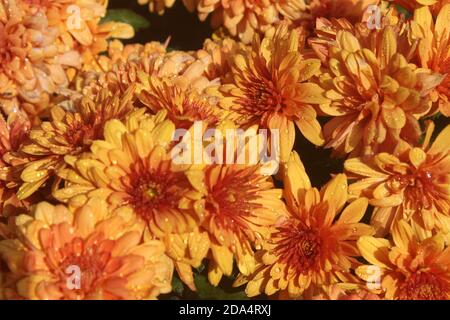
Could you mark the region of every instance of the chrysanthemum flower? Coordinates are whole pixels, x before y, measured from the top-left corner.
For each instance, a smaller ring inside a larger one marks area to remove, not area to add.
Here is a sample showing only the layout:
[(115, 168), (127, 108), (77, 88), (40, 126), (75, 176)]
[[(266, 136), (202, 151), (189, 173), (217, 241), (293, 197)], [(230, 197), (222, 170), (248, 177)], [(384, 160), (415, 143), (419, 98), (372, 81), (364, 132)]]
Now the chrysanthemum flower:
[(155, 77), (149, 77), (148, 89), (142, 89), (138, 96), (140, 102), (146, 106), (154, 113), (163, 110), (167, 110), (167, 117), (174, 123), (177, 128), (189, 129), (193, 125), (195, 121), (202, 121), (207, 127), (213, 127), (217, 125), (222, 117), (217, 107), (218, 101), (217, 97), (210, 96), (199, 93), (195, 90), (184, 90), (180, 87), (167, 79), (159, 79)]
[(432, 146), (428, 147), (429, 141), (433, 127), (428, 128), (424, 145), (420, 148), (407, 145), (398, 147), (394, 154), (381, 153), (369, 158), (355, 158), (345, 161), (345, 168), (352, 178), (358, 180), (348, 188), (352, 198), (358, 198), (362, 196), (369, 198), (369, 203), (375, 207), (371, 223), (376, 228), (380, 235), (384, 235), (396, 220), (403, 219), (413, 219), (427, 230), (431, 230), (436, 227), (450, 231), (450, 146), (448, 142), (450, 138), (450, 125), (438, 135)]
[(429, 7), (425, 7), (415, 10), (414, 15), (414, 20), (412, 23), (412, 32), (413, 36), (419, 39), (418, 53), (422, 67), (427, 68), (437, 73), (443, 74), (446, 77), (434, 91), (431, 96), (433, 101), (438, 101), (438, 108), (440, 112), (446, 116), (450, 116), (450, 28), (448, 24), (450, 17), (450, 3), (440, 10), (435, 23), (434, 22)]
[(65, 50), (57, 42), (58, 30), (50, 25), (47, 17), (43, 11), (37, 8), (28, 9), (24, 1), (8, 1), (2, 0), (0, 6), (0, 104), (6, 114), (18, 111), (26, 107), (27, 111), (34, 115), (40, 112), (48, 102), (50, 94), (68, 85), (68, 81), (64, 69), (70, 66), (78, 66), (80, 62), (78, 54), (71, 49)]
[(152, 43), (148, 43), (144, 46), (125, 46), (122, 51), (120, 44), (116, 43), (110, 48), (108, 56), (98, 60), (98, 64), (94, 68), (80, 74), (76, 79), (76, 90), (84, 94), (90, 95), (94, 94), (103, 88), (107, 88), (113, 91), (119, 91), (124, 92), (130, 85), (137, 84), (137, 93), (142, 89), (149, 89), (149, 79), (154, 77), (167, 79), (183, 90), (195, 90), (200, 92), (207, 88), (218, 84), (218, 79), (208, 77), (207, 73), (211, 62), (211, 57), (205, 54), (197, 55), (193, 52), (173, 51), (166, 53), (165, 50), (167, 44)]
[(361, 198), (344, 208), (347, 198), (347, 178), (342, 173), (336, 176), (320, 190), (311, 187), (309, 179), (297, 154), (293, 153), (288, 162), (284, 181), (285, 185), (285, 194), (290, 214), (282, 218), (274, 225), (270, 238), (263, 244), (263, 250), (259, 252), (256, 270), (252, 275), (245, 277), (240, 275), (236, 282), (237, 286), (247, 281), (246, 294), (251, 297), (264, 293), (270, 295), (280, 292), (280, 298), (298, 298), (304, 293), (322, 286), (343, 282), (351, 283), (357, 281), (350, 271), (359, 265), (357, 258), (359, 253), (356, 247), (356, 240), (363, 235), (370, 235), (373, 231), (371, 227), (359, 222), (365, 214), (368, 203), (366, 198)]
[[(430, 231), (426, 231), (414, 224), (410, 225), (405, 220), (399, 220), (392, 229), (392, 241), (382, 238), (376, 238), (368, 236), (361, 237), (357, 243), (363, 257), (373, 265), (360, 266), (355, 272), (364, 280), (370, 282), (376, 280), (380, 286), (378, 292), (384, 292), (385, 299), (412, 300), (450, 300), (450, 249), (446, 237), (441, 233), (433, 236)], [(376, 274), (380, 275), (380, 279), (373, 279)]]
[(415, 10), (424, 6), (426, 6), (430, 8), (432, 13), (436, 17), (441, 9), (441, 8), (447, 4), (450, 4), (450, 0), (388, 0), (388, 1), (401, 6), (402, 7), (411, 12)]
[(167, 8), (171, 8), (174, 4), (176, 0), (138, 0), (139, 5), (144, 5), (148, 4), (149, 11), (152, 12), (158, 13), (160, 15), (164, 14), (165, 9)]
[(232, 120), (242, 127), (248, 127), (256, 124), (263, 128), (276, 129), (280, 131), (281, 141), (281, 161), (287, 161), (295, 141), (295, 124), (308, 140), (317, 145), (323, 144), (324, 140), (322, 136), (320, 125), (316, 118), (316, 111), (312, 105), (327, 102), (323, 90), (316, 84), (307, 81), (319, 73), (320, 61), (316, 59), (307, 59), (298, 51), (299, 45), (299, 35), (296, 31), (289, 32), (286, 24), (280, 24), (273, 36), (268, 36), (261, 41), (255, 36), (252, 48), (234, 56), (232, 72), (233, 83), (222, 85), (219, 89), (224, 98), (221, 99), (221, 107), (232, 112)]
[[(285, 204), (281, 201), (282, 190), (275, 188), (271, 177), (263, 174), (261, 163), (251, 164), (238, 164), (235, 160), (233, 164), (213, 164), (204, 168), (202, 183), (199, 185), (204, 185), (204, 198), (196, 204), (203, 216), (201, 227), (209, 233), (211, 252), (208, 267), (208, 279), (214, 285), (218, 285), (223, 275), (231, 276), (233, 269), (233, 262), (235, 261), (240, 272), (245, 275), (252, 273), (255, 267), (254, 248), (259, 246), (262, 240), (268, 238), (271, 228), (280, 216), (286, 214)], [(235, 149), (235, 157), (239, 155)], [(250, 148), (251, 143), (244, 148)], [(253, 137), (257, 140), (257, 134)]]
[(38, 127), (30, 131), (29, 137), (19, 151), (36, 158), (27, 164), (21, 174), (23, 183), (17, 194), (19, 199), (24, 199), (31, 195), (59, 170), (65, 168), (64, 156), (71, 155), (79, 155), (88, 150), (93, 141), (103, 137), (103, 127), (108, 120), (116, 118), (120, 119), (133, 110), (132, 100), (134, 88), (130, 87), (126, 93), (116, 95), (104, 89), (94, 98), (85, 97), (79, 101), (74, 102), (73, 111), (68, 111), (59, 106), (51, 108), (51, 121), (44, 122)]
[(233, 36), (238, 37), (243, 43), (250, 43), (255, 33), (261, 33), (265, 31), (284, 17), (295, 19), (299, 18), (306, 9), (306, 5), (304, 0), (283, 0), (279, 1), (271, 0), (266, 0), (262, 1), (256, 0), (233, 0), (229, 1), (223, 0), (184, 0), (186, 7), (191, 11), (197, 10), (199, 14), (199, 18), (203, 21), (211, 14), (211, 25), (215, 29), (223, 25), (229, 32)]
[(0, 241), (0, 254), (8, 266), (9, 272), (15, 279), (13, 285), (1, 289), (5, 297), (15, 299), (68, 299), (72, 300), (89, 299), (154, 299), (161, 293), (170, 292), (173, 269), (172, 261), (164, 254), (164, 246), (162, 242), (155, 240), (142, 241), (144, 225), (128, 220), (129, 214), (125, 212), (109, 212), (105, 204), (98, 200), (93, 199), (84, 206), (76, 210), (70, 210), (62, 205), (54, 206), (45, 202), (39, 203), (30, 215), (21, 215), (16, 218), (17, 234), (16, 238)]
[(193, 289), (195, 289), (191, 266), (198, 267), (208, 251), (209, 243), (207, 235), (198, 231), (198, 217), (193, 207), (195, 201), (201, 198), (201, 193), (190, 183), (190, 174), (185, 167), (175, 165), (172, 161), (170, 149), (175, 128), (172, 122), (165, 120), (165, 112), (160, 112), (155, 116), (142, 116), (143, 109), (137, 111), (135, 115), (129, 116), (123, 123), (118, 120), (111, 120), (105, 125), (104, 140), (97, 140), (92, 144), (90, 153), (81, 158), (66, 156), (66, 161), (72, 167), (58, 172), (65, 181), (64, 187), (54, 192), (54, 196), (60, 201), (68, 201), (71, 206), (79, 207), (93, 197), (101, 197), (106, 200), (109, 208), (130, 208), (138, 220), (146, 223), (148, 237), (161, 239), (165, 242), (168, 255), (173, 258), (180, 277)]
[(89, 71), (106, 72), (112, 70), (117, 63), (130, 61), (135, 61), (141, 58), (151, 60), (156, 56), (165, 55), (168, 43), (162, 43), (154, 41), (143, 44), (136, 43), (134, 44), (128, 44), (124, 45), (121, 41), (117, 39), (109, 42), (108, 47), (107, 54), (99, 56), (95, 59), (96, 64), (91, 65), (92, 69), (85, 65), (84, 66), (83, 71)]
[[(320, 77), (320, 86), (326, 90), (326, 95), (332, 102), (319, 105), (324, 114), (334, 117), (324, 127), (324, 134), (326, 141), (326, 147), (333, 148), (337, 154), (368, 155), (378, 152), (392, 150), (400, 139), (414, 144), (418, 142), (421, 132), (418, 120), (429, 112), (431, 105), (428, 94), (443, 78), (437, 74), (432, 74), (408, 62), (408, 52), (413, 49), (405, 44), (404, 36), (392, 26), (388, 25), (380, 30), (369, 30), (365, 24), (360, 24), (350, 30), (345, 26), (346, 20), (340, 20), (334, 30), (328, 28), (332, 23), (325, 23), (323, 18), (317, 32), (322, 37), (311, 40), (311, 45), (328, 68)], [(334, 31), (335, 39), (329, 38)]]

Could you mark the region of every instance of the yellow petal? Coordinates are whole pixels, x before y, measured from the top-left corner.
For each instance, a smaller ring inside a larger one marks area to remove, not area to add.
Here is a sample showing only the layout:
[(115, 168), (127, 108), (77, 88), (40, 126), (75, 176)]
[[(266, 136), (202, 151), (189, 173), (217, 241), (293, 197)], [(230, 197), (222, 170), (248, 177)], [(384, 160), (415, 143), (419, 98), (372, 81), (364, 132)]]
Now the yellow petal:
[(341, 215), (339, 219), (339, 222), (350, 224), (348, 223), (356, 223), (360, 221), (363, 217), (367, 209), (368, 205), (368, 200), (365, 198), (359, 198), (348, 205), (344, 210)]
[(347, 200), (348, 196), (348, 191), (347, 178), (345, 174), (338, 174), (329, 182), (322, 188), (321, 192), (323, 195), (323, 200), (327, 201), (335, 205), (336, 212), (340, 210), (345, 204)]
[(375, 238), (371, 236), (362, 236), (357, 242), (358, 249), (360, 250), (362, 256), (369, 262), (375, 265), (383, 267), (388, 268), (390, 264), (388, 256), (390, 244), (387, 239), (379, 238)]
[(406, 123), (406, 116), (404, 112), (401, 108), (397, 107), (396, 107), (392, 109), (382, 108), (382, 114), (384, 121), (389, 128), (396, 129), (400, 129), (404, 127)]
[(449, 144), (450, 138), (450, 126), (449, 124), (446, 128), (441, 131), (433, 143), (429, 151), (430, 154), (447, 153), (450, 151), (450, 142)]
[(233, 267), (233, 253), (226, 247), (221, 245), (217, 245), (213, 243), (211, 243), (211, 250), (215, 261), (225, 275), (231, 275)]
[(299, 190), (306, 190), (311, 188), (311, 184), (302, 162), (298, 154), (295, 151), (291, 153), (287, 166), (286, 174), (284, 178), (285, 189), (285, 195), (290, 201), (288, 202), (299, 204), (298, 193)]
[(407, 252), (410, 244), (415, 238), (413, 230), (411, 226), (404, 220), (400, 220), (394, 224), (391, 232), (392, 234), (395, 245), (400, 248)]
[(305, 138), (309, 140), (312, 143), (318, 146), (319, 146), (323, 145), (325, 141), (322, 132), (320, 124), (316, 119), (310, 120), (301, 119), (301, 118), (295, 121), (295, 122), (297, 126)]
[(414, 148), (410, 150), (409, 154), (409, 158), (412, 164), (417, 168), (419, 168), (422, 163), (426, 160), (426, 154), (422, 149), (418, 148)]

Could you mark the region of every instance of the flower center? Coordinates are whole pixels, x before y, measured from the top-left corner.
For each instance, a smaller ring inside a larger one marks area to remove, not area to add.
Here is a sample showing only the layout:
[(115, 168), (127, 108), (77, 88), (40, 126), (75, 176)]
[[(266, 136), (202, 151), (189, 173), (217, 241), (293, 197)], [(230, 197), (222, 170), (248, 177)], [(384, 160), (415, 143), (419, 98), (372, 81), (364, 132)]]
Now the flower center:
[(145, 195), (151, 200), (158, 196), (158, 192), (156, 188), (157, 187), (150, 187), (145, 191)]
[[(216, 227), (229, 230), (236, 234), (243, 234), (248, 228), (251, 219), (254, 215), (254, 211), (262, 206), (254, 201), (258, 198), (258, 192), (262, 177), (255, 174), (252, 168), (235, 172), (224, 174), (223, 170), (228, 170), (223, 167), (221, 172), (222, 178), (216, 182), (216, 184), (210, 187), (209, 193), (206, 199), (205, 208), (209, 215), (204, 225), (210, 225), (212, 221)], [(219, 170), (217, 166), (212, 170)], [(211, 172), (206, 173), (211, 175)]]
[(66, 141), (77, 151), (75, 152), (80, 152), (87, 151), (92, 143), (92, 141), (102, 136), (98, 134), (98, 131), (93, 126), (87, 125), (80, 121), (76, 121), (70, 126), (67, 129), (65, 136)]
[[(73, 290), (77, 294), (88, 293), (96, 289), (97, 283), (104, 275), (104, 271), (108, 262), (111, 260), (111, 252), (107, 249), (113, 246), (113, 240), (91, 241), (89, 240), (85, 241), (80, 238), (75, 238), (70, 242), (57, 252), (49, 252), (48, 257), (50, 264), (54, 266), (55, 271), (58, 270), (63, 280), (65, 286), (72, 285), (72, 287), (66, 289)], [(59, 261), (54, 260), (59, 256)], [(78, 281), (74, 280), (78, 276)]]
[(416, 204), (419, 209), (423, 208), (430, 209), (435, 201), (435, 188), (433, 179), (433, 175), (430, 171), (426, 170), (417, 170), (417, 171), (407, 175), (395, 175), (388, 183), (389, 187), (395, 192), (400, 192), (398, 191), (404, 190), (406, 198), (410, 201), (412, 201)]
[(139, 161), (133, 165), (129, 175), (123, 178), (123, 182), (126, 186), (127, 200), (133, 207), (136, 213), (147, 222), (154, 220), (155, 216), (159, 210), (166, 208), (172, 208), (177, 209), (180, 201), (183, 196), (185, 190), (190, 190), (190, 184), (186, 177), (183, 173), (172, 172), (170, 169), (170, 161), (164, 161), (156, 168), (149, 168), (143, 161)]
[(301, 224), (296, 221), (291, 220), (279, 227), (278, 230), (274, 235), (275, 251), (279, 259), (295, 270), (296, 270), (297, 274), (306, 274), (315, 266), (320, 255), (320, 243), (321, 243), (319, 235), (313, 230), (301, 225)]
[(422, 273), (424, 272), (415, 273), (408, 277), (404, 284), (399, 288), (399, 298), (403, 300), (443, 300), (447, 299), (449, 292), (449, 288), (436, 276), (432, 274)]
[(280, 94), (272, 81), (265, 78), (252, 76), (250, 80), (246, 84), (246, 92), (244, 97), (238, 99), (237, 103), (243, 107), (239, 112), (254, 117), (260, 117), (270, 113), (278, 112), (284, 108), (284, 100), (281, 94)]

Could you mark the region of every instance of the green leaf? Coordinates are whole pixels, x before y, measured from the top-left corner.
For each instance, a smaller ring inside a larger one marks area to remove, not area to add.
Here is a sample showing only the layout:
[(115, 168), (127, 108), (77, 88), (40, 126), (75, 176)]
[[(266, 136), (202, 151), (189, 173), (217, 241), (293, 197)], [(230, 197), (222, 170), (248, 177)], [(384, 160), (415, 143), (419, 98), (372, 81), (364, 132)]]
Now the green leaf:
[(180, 296), (183, 294), (184, 290), (184, 286), (181, 280), (176, 276), (174, 276), (172, 282), (172, 289), (173, 293), (174, 293)]
[(396, 5), (396, 9), (397, 9), (399, 13), (404, 14), (405, 18), (408, 19), (412, 16), (411, 12), (410, 12), (406, 9), (399, 5)]
[(130, 25), (137, 31), (141, 29), (145, 29), (150, 26), (150, 22), (144, 17), (140, 15), (129, 9), (109, 9), (106, 16), (102, 20), (101, 22), (106, 22), (110, 21), (121, 22), (126, 23)]
[(201, 299), (210, 300), (249, 300), (244, 291), (226, 292), (223, 288), (219, 287), (215, 287), (210, 284), (207, 278), (207, 276), (203, 275), (195, 275), (194, 279), (197, 290), (198, 297)]

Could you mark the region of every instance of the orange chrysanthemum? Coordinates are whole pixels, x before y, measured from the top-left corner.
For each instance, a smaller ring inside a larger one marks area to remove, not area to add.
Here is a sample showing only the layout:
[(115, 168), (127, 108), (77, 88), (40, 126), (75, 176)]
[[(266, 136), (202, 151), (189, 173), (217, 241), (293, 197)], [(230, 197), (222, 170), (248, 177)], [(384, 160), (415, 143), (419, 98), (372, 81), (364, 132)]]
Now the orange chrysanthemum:
[(76, 207), (80, 206), (93, 197), (101, 197), (107, 201), (109, 208), (130, 208), (139, 221), (144, 221), (147, 226), (147, 237), (160, 239), (165, 242), (168, 255), (173, 259), (182, 280), (195, 290), (191, 266), (198, 267), (209, 249), (209, 242), (206, 234), (199, 232), (198, 227), (199, 217), (193, 207), (195, 201), (201, 198), (201, 194), (190, 181), (191, 172), (186, 167), (175, 165), (172, 161), (170, 149), (175, 128), (173, 123), (164, 119), (166, 112), (160, 112), (155, 116), (143, 116), (144, 110), (140, 109), (126, 119), (123, 123), (118, 120), (112, 120), (106, 123), (104, 131), (104, 140), (93, 141), (91, 152), (83, 157), (64, 157), (71, 168), (59, 171), (59, 176), (65, 180), (64, 187), (54, 192), (55, 198)]
[(443, 74), (446, 77), (434, 91), (431, 96), (433, 101), (438, 101), (438, 108), (440, 112), (446, 116), (450, 117), (450, 28), (448, 24), (450, 17), (450, 3), (440, 10), (435, 23), (434, 22), (429, 7), (425, 7), (418, 9), (414, 12), (414, 20), (412, 23), (412, 35), (419, 40), (418, 53), (422, 67), (427, 68), (437, 73)]
[(239, 38), (242, 42), (247, 43), (251, 42), (255, 33), (261, 33), (266, 31), (273, 25), (280, 21), (284, 17), (294, 20), (298, 19), (303, 16), (306, 9), (306, 5), (304, 0), (283, 0), (279, 1), (271, 0), (266, 0), (262, 1), (256, 0), (233, 0), (229, 1), (221, 0), (215, 0), (211, 1), (205, 0), (183, 0), (187, 8), (191, 11), (197, 10), (199, 13), (199, 18), (203, 21), (212, 13), (211, 21), (212, 27), (215, 29), (222, 25), (228, 30), (231, 35)]
[(311, 186), (309, 179), (297, 154), (293, 153), (288, 162), (284, 181), (285, 185), (285, 195), (290, 213), (283, 217), (274, 225), (270, 238), (264, 243), (262, 251), (257, 254), (258, 262), (255, 272), (249, 276), (239, 276), (236, 282), (237, 286), (248, 281), (246, 292), (250, 297), (263, 293), (270, 295), (280, 291), (281, 298), (296, 298), (309, 291), (319, 289), (324, 285), (329, 285), (341, 282), (357, 282), (350, 272), (359, 264), (356, 258), (360, 255), (355, 242), (360, 236), (373, 234), (372, 228), (359, 222), (365, 214), (368, 203), (363, 197), (344, 208), (347, 198), (347, 177), (342, 174), (336, 176), (325, 186), (319, 191)]
[(83, 63), (90, 64), (96, 56), (107, 49), (107, 40), (111, 38), (122, 38), (126, 39), (134, 37), (134, 30), (129, 24), (111, 21), (101, 23), (101, 19), (106, 15), (108, 0), (66, 0), (62, 1), (58, 0), (26, 0), (30, 7), (44, 11), (49, 21), (49, 25), (59, 30), (59, 40), (65, 47), (77, 50), (83, 56)]
[(345, 168), (350, 175), (358, 180), (348, 188), (352, 198), (358, 198), (362, 196), (369, 198), (369, 203), (375, 207), (371, 224), (376, 228), (380, 235), (384, 235), (396, 220), (403, 219), (412, 219), (430, 231), (435, 227), (450, 231), (450, 146), (448, 142), (450, 138), (450, 125), (441, 132), (432, 145), (428, 148), (428, 143), (431, 136), (432, 127), (429, 128), (424, 145), (420, 148), (409, 146), (399, 146), (394, 154), (381, 153), (369, 158), (355, 158), (345, 161)]
[(155, 77), (149, 77), (148, 89), (143, 88), (139, 95), (139, 101), (149, 108), (154, 114), (161, 110), (167, 110), (167, 117), (175, 124), (176, 128), (181, 128), (188, 129), (193, 125), (195, 121), (202, 121), (207, 127), (215, 127), (223, 116), (217, 110), (218, 98), (199, 93), (195, 90), (184, 90), (180, 87), (167, 79), (159, 79)]
[[(368, 281), (379, 280), (380, 287), (378, 292), (384, 292), (385, 299), (406, 300), (450, 300), (450, 247), (444, 234), (432, 235), (431, 231), (425, 231), (416, 225), (411, 225), (401, 219), (392, 229), (392, 242), (386, 239), (367, 236), (361, 237), (357, 243), (363, 257), (373, 265), (360, 267), (355, 271), (362, 279)], [(380, 275), (380, 279), (373, 279), (376, 273)], [(379, 272), (374, 273), (374, 269)]]
[(78, 54), (71, 49), (67, 50), (57, 43), (58, 30), (49, 24), (48, 18), (42, 10), (34, 7), (30, 8), (22, 1), (9, 1), (1, 0), (0, 6), (0, 101), (3, 111), (7, 114), (21, 110), (25, 110), (34, 116), (45, 108), (51, 94), (68, 85), (65, 69), (70, 66), (79, 66), (80, 60)]
[(280, 24), (273, 36), (267, 36), (261, 41), (255, 36), (252, 48), (235, 55), (232, 69), (233, 83), (223, 85), (218, 89), (222, 95), (220, 105), (231, 113), (232, 120), (242, 127), (248, 127), (256, 124), (263, 128), (276, 129), (280, 131), (281, 141), (281, 161), (286, 161), (293, 147), (295, 138), (295, 124), (305, 137), (316, 145), (320, 145), (324, 143), (320, 125), (316, 118), (316, 112), (312, 105), (327, 102), (323, 90), (316, 84), (309, 82), (311, 78), (318, 74), (320, 69), (320, 61), (316, 59), (308, 59), (298, 51), (299, 45), (299, 34), (295, 31), (288, 31), (287, 24)]
[(388, 25), (380, 30), (369, 30), (366, 24), (359, 24), (354, 28), (344, 19), (331, 22), (323, 18), (319, 22), (317, 32), (321, 37), (311, 40), (311, 45), (328, 68), (320, 77), (320, 86), (326, 91), (326, 95), (332, 102), (319, 105), (324, 114), (334, 117), (323, 127), (327, 147), (335, 149), (337, 154), (368, 155), (382, 151), (391, 151), (401, 139), (414, 144), (419, 140), (421, 132), (418, 120), (429, 112), (431, 104), (428, 94), (443, 78), (437, 74), (431, 74), (409, 62), (407, 51), (412, 50), (406, 43), (405, 37), (392, 26)]
[(64, 157), (68, 155), (79, 155), (88, 150), (93, 141), (103, 137), (103, 127), (108, 120), (117, 118), (121, 119), (133, 110), (132, 99), (135, 87), (130, 87), (128, 91), (123, 94), (115, 95), (106, 90), (101, 91), (97, 96), (92, 99), (86, 97), (78, 101), (72, 101), (70, 106), (74, 111), (67, 111), (60, 106), (56, 106), (51, 109), (51, 121), (45, 122), (30, 131), (29, 137), (20, 149), (21, 152), (34, 158), (31, 162), (27, 163), (21, 174), (22, 184), (17, 195), (20, 200), (28, 197), (44, 184), (51, 177), (55, 177), (55, 173), (65, 167)]
[(39, 203), (30, 215), (21, 215), (16, 218), (17, 236), (12, 239), (0, 241), (0, 254), (9, 267), (9, 274), (14, 281), (1, 289), (5, 298), (16, 299), (68, 299), (72, 300), (89, 299), (154, 299), (161, 293), (170, 292), (173, 267), (171, 260), (164, 253), (164, 244), (156, 240), (142, 241), (144, 226), (126, 218), (130, 216), (125, 212), (108, 212), (105, 204), (98, 200), (94, 199), (78, 210), (70, 210), (61, 205), (54, 206), (45, 202)]
[(150, 90), (150, 80), (154, 78), (168, 80), (182, 90), (193, 90), (201, 92), (207, 88), (218, 84), (218, 79), (209, 77), (207, 73), (212, 60), (210, 56), (206, 54), (201, 54), (197, 55), (191, 52), (175, 51), (165, 52), (167, 44), (164, 45), (156, 42), (147, 43), (144, 47), (136, 45), (123, 47), (120, 43), (117, 42), (110, 45), (109, 56), (100, 57), (96, 66), (79, 74), (75, 80), (76, 86), (76, 92), (72, 94), (77, 97), (80, 91), (83, 95), (93, 95), (103, 88), (107, 88), (111, 91), (118, 91), (123, 92), (127, 90), (130, 85), (136, 84), (138, 93), (141, 89)]
[[(208, 274), (209, 281), (217, 286), (223, 275), (231, 276), (233, 268), (234, 259), (241, 274), (248, 275), (253, 272), (255, 267), (254, 252), (254, 247), (259, 245), (261, 241), (269, 236), (269, 229), (276, 221), (279, 216), (285, 214), (285, 206), (281, 199), (282, 190), (274, 187), (271, 177), (262, 173), (262, 164), (237, 164), (235, 160), (233, 164), (214, 164), (206, 167), (202, 173), (203, 177), (199, 185), (204, 185), (204, 198), (196, 203), (196, 208), (201, 211), (203, 217), (201, 227), (209, 234), (211, 251)], [(252, 145), (246, 145), (247, 150)]]

